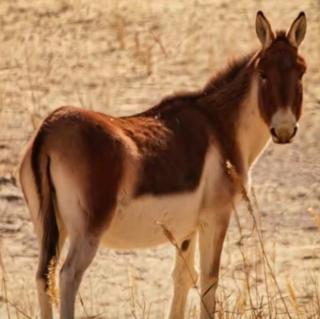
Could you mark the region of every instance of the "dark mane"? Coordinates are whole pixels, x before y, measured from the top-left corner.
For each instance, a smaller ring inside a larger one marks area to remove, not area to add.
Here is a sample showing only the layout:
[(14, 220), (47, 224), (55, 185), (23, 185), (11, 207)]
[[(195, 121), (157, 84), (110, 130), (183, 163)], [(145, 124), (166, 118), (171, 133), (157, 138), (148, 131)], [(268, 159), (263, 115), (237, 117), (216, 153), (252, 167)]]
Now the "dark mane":
[[(221, 71), (216, 74), (205, 86), (202, 90), (191, 92), (178, 93), (171, 96), (166, 97), (153, 107), (137, 115), (142, 116), (153, 116), (160, 117), (166, 114), (179, 111), (189, 106), (193, 106), (198, 107), (205, 102), (210, 102), (212, 108), (214, 109), (222, 104), (224, 99), (228, 99), (230, 96), (230, 90), (229, 86), (238, 76), (252, 58), (254, 54), (249, 54), (232, 62), (231, 64)], [(240, 91), (243, 92), (242, 88), (245, 86), (240, 84)], [(238, 96), (243, 95), (239, 92), (234, 95)], [(217, 104), (212, 103), (214, 100)]]
[(226, 85), (234, 80), (240, 72), (249, 62), (253, 56), (253, 54), (249, 54), (231, 62), (226, 68), (219, 72), (208, 82), (203, 91), (203, 94), (207, 95), (210, 94), (219, 93), (219, 90), (223, 89)]
[(277, 30), (275, 34), (275, 38), (272, 43), (271, 47), (275, 45), (280, 42), (284, 43), (289, 44), (289, 41), (287, 37), (286, 31), (282, 30)]
[(250, 85), (250, 81), (253, 68), (248, 66), (253, 57), (253, 53), (234, 61), (222, 71), (218, 72), (207, 84), (202, 92), (202, 95), (198, 101), (198, 107), (211, 115), (213, 118), (218, 120), (226, 117), (230, 117), (230, 110), (236, 117), (237, 111), (248, 91)]
[(286, 31), (282, 30), (278, 30), (280, 31), (276, 31), (276, 36), (275, 40), (279, 40), (288, 41), (286, 34)]

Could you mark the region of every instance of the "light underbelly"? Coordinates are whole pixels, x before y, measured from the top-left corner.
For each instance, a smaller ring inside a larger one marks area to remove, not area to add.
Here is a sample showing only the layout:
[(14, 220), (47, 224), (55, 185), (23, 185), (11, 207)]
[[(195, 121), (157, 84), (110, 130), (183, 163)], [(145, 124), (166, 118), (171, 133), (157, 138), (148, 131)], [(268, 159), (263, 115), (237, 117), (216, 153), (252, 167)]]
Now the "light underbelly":
[(115, 210), (113, 218), (102, 239), (104, 245), (112, 248), (121, 249), (146, 248), (169, 242), (163, 231), (163, 227), (170, 231), (175, 239), (179, 241), (184, 239), (197, 229), (199, 218), (199, 209), (201, 202), (201, 191), (199, 189), (192, 193), (157, 196), (143, 196), (136, 199), (131, 199), (126, 201), (122, 200), (118, 201), (118, 205)]

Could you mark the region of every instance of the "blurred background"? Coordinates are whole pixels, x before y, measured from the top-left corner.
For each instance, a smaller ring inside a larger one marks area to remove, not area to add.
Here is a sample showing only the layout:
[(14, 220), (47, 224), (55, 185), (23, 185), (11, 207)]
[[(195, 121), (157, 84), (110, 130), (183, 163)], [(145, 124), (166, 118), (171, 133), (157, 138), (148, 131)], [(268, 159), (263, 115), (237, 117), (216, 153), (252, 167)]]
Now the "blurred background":
[[(0, 5), (0, 254), (0, 318), (36, 318), (38, 314), (35, 291), (34, 277), (37, 261), (37, 245), (27, 210), (14, 179), (21, 152), (40, 120), (52, 110), (63, 105), (73, 105), (117, 115), (127, 115), (150, 107), (169, 93), (200, 89), (213, 74), (235, 58), (260, 48), (255, 33), (255, 17), (257, 10), (263, 10), (275, 29), (287, 29), (301, 10), (306, 12), (308, 23), (306, 37), (300, 49), (307, 62), (308, 69), (304, 79), (304, 115), (301, 121), (301, 129), (294, 143), (287, 146), (270, 145), (253, 170), (254, 201), (268, 256), (272, 270), (266, 267), (265, 257), (261, 255), (257, 236), (253, 234), (252, 220), (244, 204), (238, 211), (238, 223), (233, 220), (226, 240), (221, 269), (220, 306), (222, 318), (251, 318), (256, 308), (271, 318), (287, 317), (284, 300), (293, 318), (317, 318), (318, 281), (320, 264), (320, 186), (320, 142), (320, 0), (267, 1), (257, 0), (170, 0), (154, 1), (106, 0), (1, 0)], [(81, 288), (77, 312), (85, 318), (164, 318), (171, 290), (172, 248), (168, 246), (149, 250), (121, 252), (102, 249), (87, 273)], [(199, 298), (195, 288), (191, 294), (188, 310), (189, 318), (197, 318)]]

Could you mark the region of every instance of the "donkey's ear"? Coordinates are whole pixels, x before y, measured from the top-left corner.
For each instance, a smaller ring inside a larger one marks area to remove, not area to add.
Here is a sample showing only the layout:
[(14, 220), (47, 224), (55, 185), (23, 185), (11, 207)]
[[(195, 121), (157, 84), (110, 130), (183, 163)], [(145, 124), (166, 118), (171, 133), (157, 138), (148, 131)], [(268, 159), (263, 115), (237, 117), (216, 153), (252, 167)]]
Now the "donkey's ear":
[(293, 22), (288, 32), (287, 33), (287, 37), (292, 46), (296, 47), (297, 49), (299, 45), (300, 45), (304, 38), (305, 37), (307, 25), (305, 13), (304, 12), (300, 12), (298, 16)]
[(262, 11), (258, 11), (257, 13), (256, 20), (256, 32), (259, 39), (262, 45), (263, 49), (264, 49), (268, 48), (271, 44), (275, 37), (270, 24), (268, 20), (267, 20)]

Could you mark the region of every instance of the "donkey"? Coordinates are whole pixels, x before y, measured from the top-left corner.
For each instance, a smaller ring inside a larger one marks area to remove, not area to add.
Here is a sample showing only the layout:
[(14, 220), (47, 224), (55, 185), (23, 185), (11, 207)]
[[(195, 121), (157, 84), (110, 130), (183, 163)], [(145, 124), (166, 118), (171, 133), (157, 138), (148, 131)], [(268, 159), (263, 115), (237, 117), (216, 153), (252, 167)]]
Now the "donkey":
[(298, 48), (306, 33), (306, 18), (303, 12), (298, 15), (287, 32), (281, 31), (274, 33), (264, 14), (260, 10), (256, 17), (256, 34), (261, 43), (260, 50), (239, 59), (212, 78), (203, 89), (196, 92), (167, 97), (154, 107), (133, 116), (115, 117), (75, 107), (61, 107), (50, 114), (43, 122), (28, 145), (20, 165), (19, 176), (25, 198), (30, 211), (40, 245), (40, 254), (36, 279), (40, 308), (41, 318), (52, 319), (52, 308), (47, 292), (48, 284), (47, 279), (50, 260), (57, 260), (66, 238), (70, 241), (69, 249), (60, 273), (60, 318), (73, 319), (75, 299), (83, 274), (93, 259), (100, 243), (115, 249), (147, 248), (168, 242), (168, 238), (159, 223), (174, 236), (177, 244), (173, 278), (173, 294), (169, 315), (170, 319), (184, 318), (187, 294), (197, 278), (194, 262), (196, 242), (199, 238), (200, 261), (201, 319), (213, 318), (215, 310), (215, 292), (217, 287), (221, 252), (234, 202), (240, 198), (240, 192), (226, 171), (226, 161), (230, 162), (243, 182), (248, 185), (250, 178), (250, 169), (270, 139), (279, 144), (291, 143), (296, 134), (302, 109), (302, 77), (306, 69), (305, 61), (298, 53)]

